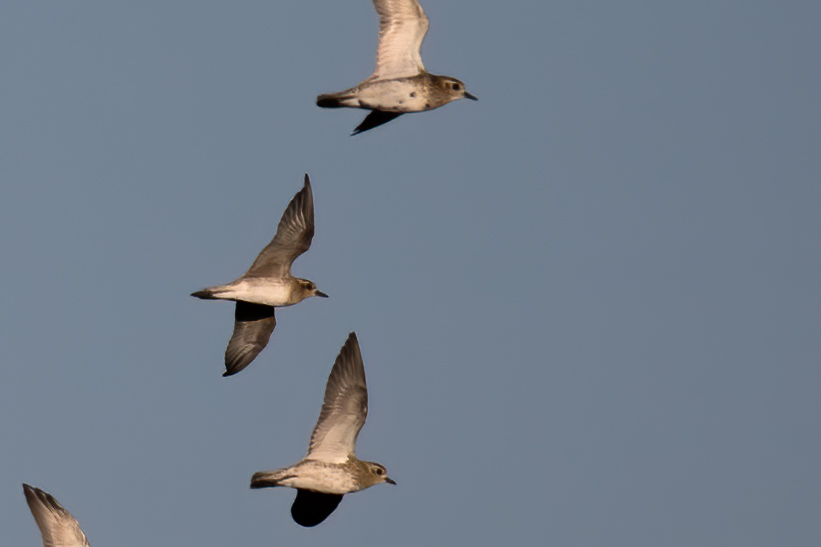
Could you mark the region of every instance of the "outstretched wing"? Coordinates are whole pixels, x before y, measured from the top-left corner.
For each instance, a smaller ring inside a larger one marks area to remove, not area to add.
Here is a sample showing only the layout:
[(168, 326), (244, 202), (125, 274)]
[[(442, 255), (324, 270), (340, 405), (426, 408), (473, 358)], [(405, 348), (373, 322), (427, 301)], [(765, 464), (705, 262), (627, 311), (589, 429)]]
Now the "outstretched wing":
[(30, 509), (41, 532), (44, 547), (88, 547), (89, 543), (78, 523), (67, 510), (62, 507), (53, 496), (40, 489), (23, 484), (24, 493)]
[(274, 313), (274, 307), (260, 304), (237, 301), (235, 311), (235, 323), (233, 333), (225, 352), (225, 361), (226, 371), (222, 376), (229, 376), (237, 373), (247, 367), (266, 346), (276, 325), (276, 319)]
[(368, 398), (364, 366), (356, 334), (352, 332), (337, 357), (327, 383), (323, 405), (318, 421), (312, 434), (306, 459), (319, 460), (324, 462), (343, 463), (351, 456), (355, 456), (355, 446), (357, 437), (366, 420), (368, 409)]
[(373, 0), (380, 19), (376, 67), (369, 80), (389, 79), (415, 76), (425, 70), (420, 55), (420, 47), (430, 24), (417, 0)]
[(314, 233), (314, 212), (313, 195), (309, 177), (306, 173), (304, 181), (304, 187), (293, 198), (283, 214), (274, 237), (270, 243), (261, 251), (244, 277), (283, 277), (287, 275), (294, 260), (300, 255), (309, 249)]

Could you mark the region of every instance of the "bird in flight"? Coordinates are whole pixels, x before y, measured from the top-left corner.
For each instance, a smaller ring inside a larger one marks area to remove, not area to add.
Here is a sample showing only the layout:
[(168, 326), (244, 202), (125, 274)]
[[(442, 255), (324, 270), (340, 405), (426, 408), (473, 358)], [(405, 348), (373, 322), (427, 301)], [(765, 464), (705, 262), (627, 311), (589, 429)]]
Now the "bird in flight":
[(355, 87), (340, 92), (318, 95), (316, 105), (326, 108), (359, 108), (371, 111), (353, 132), (352, 136), (388, 122), (405, 113), (431, 110), (461, 98), (477, 100), (475, 96), (467, 92), (463, 83), (455, 78), (430, 74), (424, 68), (420, 54), (420, 48), (429, 25), (428, 19), (417, 0), (373, 0), (379, 19), (379, 40), (375, 70), (372, 75)]
[(75, 518), (58, 503), (56, 499), (46, 492), (38, 488), (23, 484), (23, 488), (27, 503), (41, 532), (44, 547), (89, 547), (88, 541)]
[(368, 409), (368, 396), (363, 362), (356, 333), (350, 333), (335, 362), (327, 382), (324, 400), (319, 418), (311, 436), (307, 455), (295, 465), (272, 471), (259, 471), (252, 476), (251, 485), (252, 489), (280, 486), (285, 486), (297, 489), (297, 495), (291, 509), (292, 518), (299, 524), (306, 527), (315, 526), (325, 520), (341, 502), (344, 494), (356, 492), (380, 483), (397, 484), (387, 474), (386, 468), (380, 464), (357, 459), (355, 452), (356, 439), (366, 420)]
[(234, 330), (225, 352), (225, 376), (236, 374), (248, 366), (266, 346), (276, 325), (275, 308), (293, 305), (311, 296), (328, 297), (312, 281), (291, 276), (290, 268), (295, 259), (309, 249), (314, 233), (314, 210), (312, 189), (309, 177), (306, 173), (303, 187), (293, 198), (283, 214), (273, 239), (259, 254), (247, 272), (228, 284), (210, 287), (193, 293), (194, 298), (232, 300), (236, 302)]

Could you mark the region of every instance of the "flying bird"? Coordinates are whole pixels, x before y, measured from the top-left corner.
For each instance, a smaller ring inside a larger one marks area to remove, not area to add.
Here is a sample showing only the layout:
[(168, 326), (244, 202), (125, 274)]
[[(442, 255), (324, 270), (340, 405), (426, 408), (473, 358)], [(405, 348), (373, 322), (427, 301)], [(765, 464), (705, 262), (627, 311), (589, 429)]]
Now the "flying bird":
[(309, 280), (293, 277), (290, 270), (295, 259), (309, 249), (314, 233), (314, 214), (313, 195), (309, 177), (306, 173), (303, 187), (293, 198), (283, 214), (273, 239), (259, 254), (247, 272), (237, 279), (227, 284), (211, 287), (192, 293), (193, 297), (204, 299), (236, 300), (234, 330), (225, 352), (225, 376), (236, 374), (248, 366), (266, 346), (276, 325), (275, 308), (293, 305), (311, 296), (327, 297), (328, 295), (318, 290), (315, 284)]
[(58, 503), (56, 499), (46, 492), (38, 488), (23, 484), (23, 488), (27, 503), (41, 533), (44, 547), (89, 547), (88, 541), (75, 518)]
[(327, 382), (324, 400), (319, 418), (311, 436), (307, 455), (295, 465), (277, 470), (253, 473), (250, 485), (252, 489), (280, 486), (285, 486), (297, 489), (297, 495), (291, 509), (292, 518), (299, 524), (306, 527), (315, 526), (325, 520), (339, 504), (344, 494), (356, 492), (380, 483), (397, 484), (387, 474), (386, 468), (380, 464), (357, 459), (355, 453), (356, 439), (366, 419), (368, 411), (368, 398), (364, 366), (356, 334), (351, 333), (336, 359)]
[(429, 21), (417, 0), (373, 0), (379, 19), (379, 40), (375, 70), (372, 75), (355, 87), (340, 92), (318, 95), (316, 105), (326, 108), (359, 108), (372, 111), (353, 131), (352, 136), (388, 122), (405, 113), (432, 110), (460, 98), (478, 99), (466, 91), (464, 84), (460, 80), (446, 76), (439, 76), (428, 73), (423, 66), (420, 54), (420, 47), (429, 26)]

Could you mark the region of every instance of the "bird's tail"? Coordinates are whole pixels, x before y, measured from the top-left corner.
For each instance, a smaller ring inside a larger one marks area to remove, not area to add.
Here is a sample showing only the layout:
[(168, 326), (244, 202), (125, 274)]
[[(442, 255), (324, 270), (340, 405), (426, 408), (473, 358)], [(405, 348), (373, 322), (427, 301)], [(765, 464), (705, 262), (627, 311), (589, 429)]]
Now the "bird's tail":
[(284, 475), (281, 469), (277, 471), (262, 471), (254, 473), (251, 480), (250, 488), (255, 489), (270, 487), (275, 487), (280, 485), (280, 481), (292, 477), (292, 475)]
[(196, 297), (202, 299), (217, 299), (215, 291), (211, 288), (207, 288), (202, 290), (191, 293), (191, 296)]
[(317, 106), (325, 108), (360, 107), (352, 88), (341, 92), (319, 95), (316, 100)]

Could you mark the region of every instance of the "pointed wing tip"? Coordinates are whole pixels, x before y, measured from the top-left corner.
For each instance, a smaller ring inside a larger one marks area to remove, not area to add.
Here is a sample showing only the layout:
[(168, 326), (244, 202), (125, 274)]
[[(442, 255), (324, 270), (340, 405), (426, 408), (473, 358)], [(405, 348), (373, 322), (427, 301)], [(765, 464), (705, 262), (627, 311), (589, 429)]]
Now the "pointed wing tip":
[(43, 497), (48, 496), (48, 494), (40, 488), (34, 487), (26, 483), (22, 483), (22, 484), (26, 498), (30, 500), (34, 499), (38, 499), (42, 496)]
[(343, 347), (343, 350), (354, 349), (359, 350), (359, 345), (358, 338), (355, 331), (349, 332), (349, 334)]
[(242, 352), (238, 355), (234, 356), (230, 360), (226, 360), (225, 365), (226, 370), (223, 372), (222, 377), (224, 378), (236, 375), (250, 365), (255, 359), (259, 352), (250, 356), (248, 355), (252, 352), (247, 350)]
[(362, 121), (354, 130), (351, 134), (351, 136), (373, 129), (391, 121), (403, 114), (403, 112), (398, 112), (375, 110), (371, 110), (367, 116)]
[(358, 338), (355, 332), (351, 332), (345, 342), (338, 355), (331, 373), (333, 376), (335, 371), (338, 367), (341, 373), (342, 369), (353, 370), (355, 375), (360, 378), (363, 386), (366, 386), (364, 363)]
[(29, 506), (37, 497), (37, 492), (40, 490), (25, 483), (22, 483), (23, 488), (25, 497)]
[(306, 200), (309, 207), (313, 207), (313, 197), (311, 181), (309, 175), (306, 173), (304, 177), (304, 184), (302, 189), (295, 195), (294, 199), (300, 194), (305, 195), (308, 199)]
[(225, 378), (236, 375), (250, 365), (261, 351), (261, 349), (255, 353), (246, 348), (240, 348), (232, 352), (230, 356), (226, 355), (224, 364), (226, 370), (222, 373), (222, 377)]
[(40, 507), (52, 510), (65, 511), (56, 499), (47, 492), (39, 488), (23, 483), (24, 493), (28, 504), (33, 514), (36, 514), (36, 512)]

